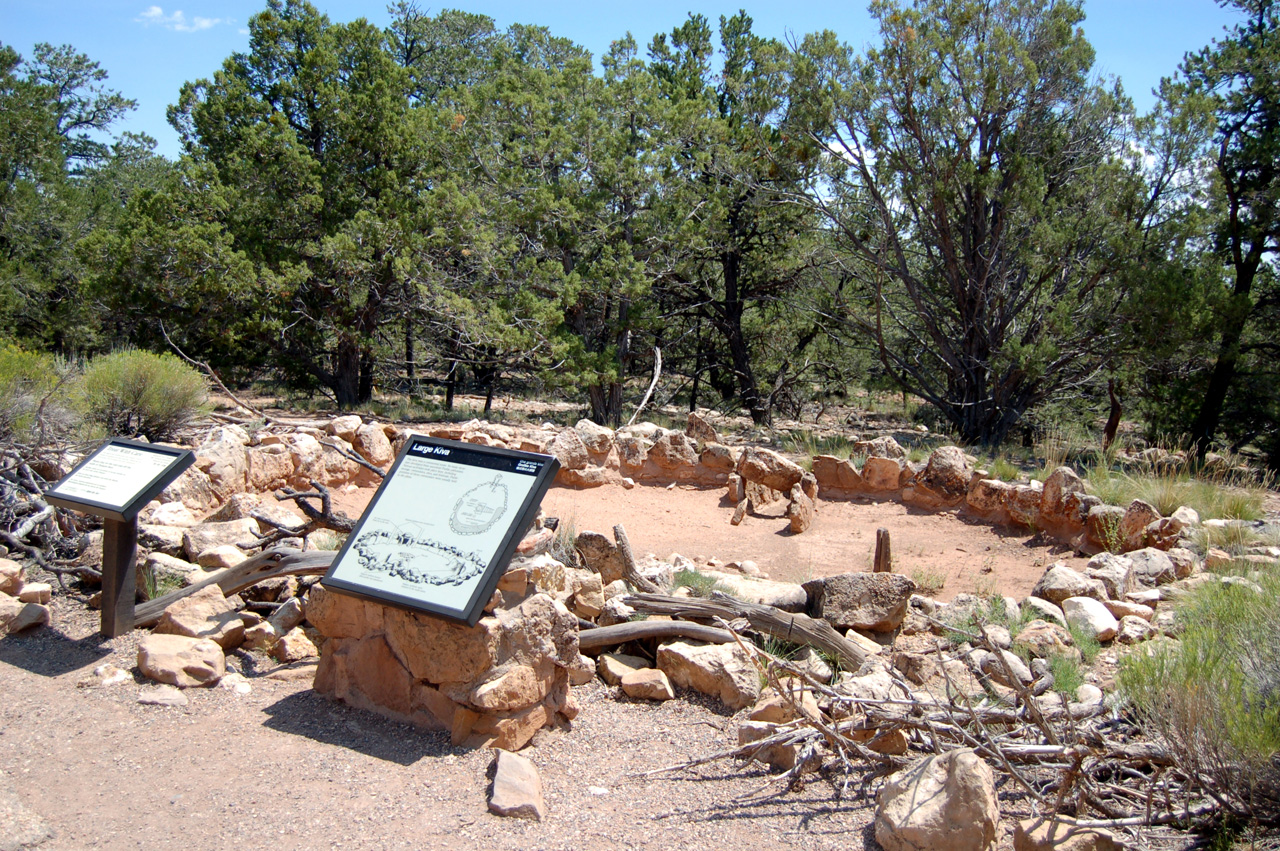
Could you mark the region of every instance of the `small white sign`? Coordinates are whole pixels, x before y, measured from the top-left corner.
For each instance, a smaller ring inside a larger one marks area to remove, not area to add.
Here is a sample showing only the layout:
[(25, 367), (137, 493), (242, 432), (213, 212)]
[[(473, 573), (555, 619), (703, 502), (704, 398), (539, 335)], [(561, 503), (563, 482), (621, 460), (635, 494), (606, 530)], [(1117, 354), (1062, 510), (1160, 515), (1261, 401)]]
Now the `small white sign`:
[(104, 448), (71, 475), (58, 484), (54, 493), (65, 498), (87, 500), (124, 506), (169, 466), (173, 463), (173, 456), (112, 443)]

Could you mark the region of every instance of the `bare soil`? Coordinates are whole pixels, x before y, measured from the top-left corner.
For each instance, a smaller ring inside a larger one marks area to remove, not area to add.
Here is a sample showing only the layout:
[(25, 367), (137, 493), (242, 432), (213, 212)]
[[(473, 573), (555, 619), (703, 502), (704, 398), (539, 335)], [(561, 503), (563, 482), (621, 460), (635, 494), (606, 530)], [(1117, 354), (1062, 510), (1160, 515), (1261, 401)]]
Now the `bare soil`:
[[(137, 634), (106, 641), (97, 636), (98, 616), (74, 596), (55, 597), (53, 626), (0, 640), (0, 793), (9, 785), (19, 804), (43, 820), (53, 833), (43, 849), (409, 848), (510, 849), (557, 848), (812, 849), (876, 847), (869, 827), (874, 809), (852, 788), (841, 798), (842, 774), (814, 778), (801, 790), (760, 800), (760, 791), (778, 791), (765, 772), (721, 762), (671, 775), (644, 778), (643, 773), (735, 746), (735, 721), (714, 701), (690, 692), (664, 704), (633, 702), (598, 681), (575, 690), (583, 709), (571, 730), (541, 732), (526, 752), (541, 772), (550, 814), (542, 824), (498, 818), (485, 809), (489, 752), (454, 749), (445, 734), (426, 732), (318, 697), (310, 688), (311, 668), (281, 669), (261, 655), (237, 651), (229, 665), (249, 678), (249, 695), (220, 688), (187, 690), (187, 707), (141, 706), (137, 698), (155, 688), (135, 672)], [(733, 527), (719, 490), (608, 486), (592, 490), (551, 489), (543, 508), (576, 528), (608, 532), (622, 522), (637, 553), (682, 554), (698, 560), (753, 561), (773, 579), (796, 581), (868, 567), (878, 526), (890, 529), (898, 572), (945, 577), (939, 598), (976, 590), (1024, 595), (1049, 563), (1072, 555), (1018, 532), (973, 524), (953, 513), (921, 514), (892, 502), (820, 501), (815, 526), (800, 536), (789, 534), (782, 503)], [(110, 687), (78, 687), (104, 661), (134, 672), (132, 680)], [(337, 506), (355, 516), (373, 492), (353, 489), (337, 494)], [(0, 835), (7, 823), (0, 794)]]

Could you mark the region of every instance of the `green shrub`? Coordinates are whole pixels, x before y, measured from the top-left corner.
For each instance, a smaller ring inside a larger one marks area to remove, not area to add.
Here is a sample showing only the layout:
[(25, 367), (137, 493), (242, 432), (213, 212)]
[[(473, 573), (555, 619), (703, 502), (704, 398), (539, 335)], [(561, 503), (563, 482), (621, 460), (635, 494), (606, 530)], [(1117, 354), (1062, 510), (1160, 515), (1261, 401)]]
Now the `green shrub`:
[(77, 399), (86, 419), (105, 428), (111, 435), (144, 436), (150, 441), (169, 440), (192, 419), (206, 410), (207, 392), (203, 377), (176, 357), (137, 350), (125, 350), (95, 358), (87, 366), (77, 386)]
[(715, 578), (701, 573), (695, 570), (681, 569), (674, 574), (672, 588), (687, 587), (693, 597), (711, 597), (714, 591), (727, 594), (731, 594), (733, 590), (718, 582)]
[(1270, 571), (1257, 576), (1262, 593), (1251, 587), (1207, 582), (1179, 604), (1178, 614), (1184, 625), (1180, 641), (1147, 653), (1132, 653), (1118, 672), (1121, 693), (1143, 726), (1167, 742), (1179, 770), (1195, 780), (1239, 816), (1273, 822), (1280, 819), (1280, 613), (1274, 604), (1280, 593), (1280, 575)]
[(1053, 678), (1053, 689), (1057, 692), (1066, 696), (1068, 701), (1075, 700), (1075, 695), (1080, 686), (1084, 684), (1084, 679), (1080, 664), (1075, 658), (1064, 654), (1054, 654), (1048, 659), (1050, 671)]
[(1088, 490), (1108, 504), (1126, 506), (1134, 499), (1140, 499), (1151, 504), (1166, 517), (1182, 506), (1193, 508), (1204, 518), (1216, 518), (1253, 520), (1263, 517), (1263, 504), (1267, 491), (1265, 485), (1251, 484), (1241, 481), (1210, 480), (1194, 477), (1184, 468), (1171, 467), (1161, 472), (1141, 473), (1126, 473), (1099, 466), (1089, 470), (1087, 474)]
[(1101, 650), (1101, 644), (1093, 633), (1069, 623), (1068, 628), (1073, 640), (1073, 644), (1080, 652), (1083, 661), (1086, 665), (1091, 664)]

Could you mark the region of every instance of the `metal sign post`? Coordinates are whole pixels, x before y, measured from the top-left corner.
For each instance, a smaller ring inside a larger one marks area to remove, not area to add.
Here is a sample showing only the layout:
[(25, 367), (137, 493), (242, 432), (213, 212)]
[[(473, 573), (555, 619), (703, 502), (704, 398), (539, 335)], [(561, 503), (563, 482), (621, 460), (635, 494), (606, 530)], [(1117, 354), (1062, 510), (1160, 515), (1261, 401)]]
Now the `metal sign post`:
[(137, 515), (145, 505), (195, 462), (192, 451), (113, 437), (100, 446), (44, 495), (47, 501), (61, 507), (104, 517), (102, 579), (101, 634), (113, 638), (131, 631), (134, 624), (134, 603), (136, 592)]

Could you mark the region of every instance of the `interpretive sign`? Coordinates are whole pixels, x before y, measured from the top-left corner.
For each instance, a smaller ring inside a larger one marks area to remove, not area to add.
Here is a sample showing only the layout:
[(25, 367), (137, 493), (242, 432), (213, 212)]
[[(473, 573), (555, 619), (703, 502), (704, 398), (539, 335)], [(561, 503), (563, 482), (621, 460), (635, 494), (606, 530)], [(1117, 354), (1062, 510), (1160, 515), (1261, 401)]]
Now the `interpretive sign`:
[(44, 495), (48, 501), (60, 506), (117, 520), (133, 519), (143, 507), (179, 475), (194, 463), (195, 457), (191, 451), (112, 437), (79, 464)]
[(334, 590), (472, 625), (476, 623), (522, 537), (529, 527), (560, 464), (551, 456), (418, 436), (409, 439), (322, 581)]
[(192, 451), (112, 437), (86, 458), (44, 495), (46, 500), (58, 506), (104, 517), (102, 582), (101, 632), (110, 639), (131, 631), (134, 623), (134, 598), (136, 591), (137, 515), (142, 508), (195, 462)]

